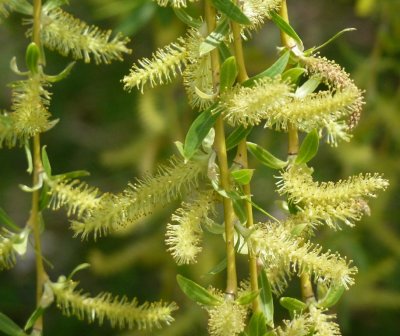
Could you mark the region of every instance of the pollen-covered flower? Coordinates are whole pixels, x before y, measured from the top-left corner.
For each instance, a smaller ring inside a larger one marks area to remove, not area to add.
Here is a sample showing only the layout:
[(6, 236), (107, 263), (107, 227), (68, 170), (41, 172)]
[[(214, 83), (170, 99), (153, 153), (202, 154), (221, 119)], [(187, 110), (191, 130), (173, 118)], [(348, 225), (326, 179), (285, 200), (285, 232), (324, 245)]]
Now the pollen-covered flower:
[(16, 261), (16, 254), (20, 255), (25, 254), (26, 250), (27, 243), (29, 235), (29, 229), (25, 228), (22, 232), (16, 233), (12, 232), (4, 228), (1, 228), (0, 235), (0, 270), (8, 269), (14, 266)]
[(76, 214), (78, 218), (82, 217), (85, 214), (90, 213), (98, 207), (101, 201), (100, 193), (98, 189), (78, 180), (58, 179), (47, 179), (46, 181), (49, 187), (49, 193), (51, 196), (49, 206), (54, 210), (58, 209), (63, 206), (67, 206), (68, 216)]
[(276, 332), (278, 336), (306, 336), (310, 334), (310, 330), (312, 326), (312, 325), (309, 320), (308, 315), (295, 315), (293, 319), (291, 320), (284, 320), (284, 326), (276, 328)]
[(13, 129), (14, 136), (19, 139), (22, 144), (29, 138), (39, 133), (44, 132), (53, 127), (56, 121), (49, 121), (50, 115), (48, 110), (51, 94), (46, 90), (50, 85), (44, 78), (43, 74), (39, 73), (28, 76), (28, 79), (14, 82), (10, 85), (12, 89), (12, 105), (11, 107), (12, 113), (9, 114), (10, 120), (10, 124)]
[(207, 162), (200, 159), (186, 162), (172, 158), (169, 166), (161, 166), (155, 176), (147, 176), (143, 180), (139, 180), (134, 184), (130, 184), (122, 193), (115, 195), (111, 194), (107, 194), (103, 196), (99, 205), (95, 211), (86, 216), (80, 221), (73, 221), (71, 226), (76, 235), (82, 234), (83, 239), (93, 232), (95, 238), (99, 235), (106, 234), (110, 231), (114, 231), (136, 223), (140, 219), (150, 214), (157, 208), (165, 205), (178, 198), (184, 189), (189, 189), (197, 185), (199, 176), (205, 172)]
[(364, 101), (362, 91), (358, 88), (345, 70), (335, 62), (324, 57), (305, 57), (301, 59), (309, 73), (321, 77), (322, 79), (332, 90), (337, 91), (350, 90), (356, 93), (356, 97), (352, 105), (352, 112), (350, 115), (348, 124), (351, 130), (357, 125), (360, 118)]
[(134, 64), (131, 69), (129, 74), (123, 78), (122, 82), (124, 83), (124, 89), (129, 91), (136, 86), (143, 94), (143, 89), (146, 83), (150, 83), (151, 87), (171, 82), (173, 78), (182, 72), (182, 68), (187, 62), (187, 56), (186, 42), (184, 38), (180, 37), (174, 42), (161, 49), (159, 49), (152, 55), (152, 59), (144, 58), (138, 61), (138, 65)]
[(241, 7), (244, 14), (250, 19), (251, 25), (245, 28), (252, 29), (256, 29), (261, 26), (268, 17), (270, 12), (279, 9), (281, 5), (281, 0), (242, 0), (241, 3)]
[(319, 336), (341, 336), (339, 325), (335, 321), (337, 315), (331, 314), (327, 314), (322, 310), (312, 305), (309, 310), (310, 310), (309, 316), (309, 320), (313, 327), (314, 331), (314, 335)]
[(121, 329), (126, 328), (133, 329), (131, 328), (146, 329), (159, 328), (164, 325), (168, 325), (175, 320), (170, 314), (177, 309), (176, 303), (165, 303), (161, 302), (138, 304), (136, 299), (130, 300), (125, 297), (114, 297), (109, 293), (101, 293), (95, 297), (91, 297), (87, 294), (82, 293), (80, 290), (76, 291), (77, 282), (60, 277), (59, 281), (55, 283), (51, 282), (47, 283), (50, 287), (56, 299), (57, 306), (67, 316), (75, 316), (81, 320), (86, 319), (90, 323), (96, 321), (102, 326), (104, 320), (108, 320), (112, 327), (117, 327)]
[(192, 29), (189, 33), (189, 37), (187, 40), (188, 62), (183, 73), (183, 81), (188, 99), (189, 104), (194, 108), (202, 110), (208, 107), (213, 103), (213, 99), (207, 99), (200, 95), (197, 91), (198, 90), (206, 96), (212, 97), (214, 93), (211, 64), (211, 58), (210, 53), (200, 56), (200, 46), (204, 39), (202, 35), (198, 30)]
[[(56, 50), (62, 55), (66, 56), (70, 54), (75, 59), (82, 59), (88, 64), (93, 57), (96, 63), (109, 63), (115, 60), (122, 60), (122, 55), (132, 51), (126, 46), (130, 38), (124, 37), (120, 34), (116, 34), (113, 38), (110, 30), (104, 31), (95, 26), (90, 26), (76, 18), (59, 8), (50, 9), (46, 6), (43, 6), (41, 24), (41, 39), (44, 45), (52, 50)], [(32, 33), (31, 29), (28, 34)]]
[(297, 215), (316, 223), (323, 221), (328, 225), (332, 227), (338, 226), (333, 219), (338, 219), (349, 225), (353, 225), (353, 222), (360, 220), (363, 214), (370, 212), (365, 197), (376, 197), (375, 192), (379, 190), (385, 190), (389, 185), (388, 181), (378, 174), (369, 174), (354, 176), (336, 183), (330, 182), (314, 182), (312, 176), (312, 170), (304, 166), (298, 165), (294, 165), (283, 172), (277, 183), (278, 191), (281, 195), (286, 194), (291, 201), (300, 206), (301, 212)]
[(208, 217), (209, 212), (212, 212), (213, 204), (213, 190), (200, 193), (191, 203), (183, 203), (181, 208), (177, 209), (172, 216), (172, 223), (167, 225), (166, 239), (166, 243), (169, 247), (168, 250), (172, 255), (178, 265), (195, 263), (196, 261), (197, 255), (202, 249), (200, 245), (202, 237), (202, 229), (201, 225), (206, 225), (210, 220)]
[(267, 77), (256, 81), (255, 86), (250, 88), (238, 86), (228, 91), (221, 96), (221, 102), (219, 108), (223, 111), (228, 122), (233, 125), (238, 125), (250, 126), (257, 125), (263, 120), (271, 118), (272, 111), (281, 110), (289, 100), (290, 92), (291, 89), (289, 85), (283, 82), (278, 78), (272, 79)]
[(247, 306), (237, 304), (234, 300), (224, 300), (224, 302), (220, 305), (207, 308), (209, 315), (209, 319), (208, 323), (209, 331), (210, 335), (215, 336), (233, 336), (238, 335), (244, 330), (245, 326), (245, 322), (247, 314)]
[(260, 257), (268, 267), (274, 267), (284, 269), (288, 273), (295, 272), (299, 275), (305, 273), (311, 273), (314, 277), (314, 281), (321, 281), (330, 284), (342, 285), (347, 288), (354, 283), (353, 275), (358, 271), (355, 267), (350, 267), (350, 262), (340, 257), (338, 253), (333, 254), (329, 251), (322, 253), (322, 247), (315, 245), (300, 238), (296, 238), (281, 225), (266, 223), (268, 224), (259, 225), (250, 237), (250, 246), (254, 253)]
[(302, 98), (294, 98), (285, 104), (281, 104), (270, 110), (268, 114), (265, 116), (266, 122), (265, 126), (271, 128), (275, 126), (278, 129), (288, 130), (288, 124), (292, 124), (298, 129), (305, 132), (309, 132), (314, 129), (325, 129), (328, 134), (329, 141), (334, 145), (336, 144), (336, 138), (348, 139), (347, 131), (349, 127), (343, 124), (342, 120), (354, 112), (356, 102), (358, 98), (358, 91), (352, 88), (348, 88), (341, 91), (334, 92), (328, 91), (323, 91), (310, 94)]

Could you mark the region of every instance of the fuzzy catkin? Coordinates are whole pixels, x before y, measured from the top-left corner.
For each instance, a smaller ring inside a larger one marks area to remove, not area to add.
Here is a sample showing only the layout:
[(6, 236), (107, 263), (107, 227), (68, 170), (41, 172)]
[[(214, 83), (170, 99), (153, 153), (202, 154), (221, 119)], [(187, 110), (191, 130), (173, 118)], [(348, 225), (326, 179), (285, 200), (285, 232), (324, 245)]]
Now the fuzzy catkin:
[(104, 196), (95, 212), (90, 214), (79, 221), (73, 221), (71, 227), (76, 235), (81, 235), (83, 239), (93, 232), (95, 238), (98, 236), (105, 235), (112, 231), (120, 229), (137, 222), (140, 219), (152, 213), (155, 208), (165, 205), (179, 197), (183, 190), (192, 188), (197, 185), (199, 176), (205, 172), (206, 166), (206, 161), (200, 160), (194, 160), (186, 162), (172, 158), (169, 166), (161, 166), (155, 176), (147, 176), (142, 180), (138, 180), (135, 184), (131, 184), (121, 193), (116, 195), (110, 194)]
[(283, 226), (269, 223), (261, 225), (258, 225), (257, 228), (250, 237), (250, 247), (266, 264), (270, 266), (284, 269), (289, 275), (292, 270), (298, 274), (308, 273), (312, 273), (315, 281), (322, 281), (328, 284), (335, 284), (342, 285), (347, 288), (354, 283), (354, 275), (358, 270), (354, 267), (350, 267), (350, 262), (343, 259), (336, 253), (332, 254), (328, 251), (323, 253), (321, 247), (304, 241), (300, 238), (294, 238)]
[(208, 216), (209, 212), (212, 212), (213, 204), (213, 191), (206, 191), (197, 195), (197, 196), (191, 203), (182, 203), (182, 207), (176, 210), (171, 218), (172, 222), (167, 225), (166, 242), (169, 251), (178, 265), (195, 263), (197, 260), (197, 256), (201, 251), (202, 230), (201, 225), (206, 225), (209, 220)]
[[(111, 30), (104, 31), (95, 26), (90, 26), (76, 18), (59, 8), (48, 10), (43, 6), (42, 19), (41, 40), (45, 46), (52, 50), (57, 50), (61, 55), (66, 56), (70, 54), (74, 59), (83, 59), (85, 63), (89, 63), (93, 58), (96, 64), (103, 63), (107, 64), (115, 60), (121, 61), (124, 54), (128, 54), (132, 51), (126, 46), (130, 40), (120, 34), (116, 34), (113, 38)], [(28, 36), (32, 33), (30, 29)]]
[(164, 325), (168, 325), (175, 320), (170, 314), (177, 309), (176, 303), (165, 303), (161, 302), (149, 303), (145, 303), (139, 306), (136, 299), (129, 300), (125, 297), (114, 297), (109, 293), (101, 293), (95, 297), (91, 297), (87, 294), (75, 290), (78, 283), (71, 280), (60, 279), (57, 283), (48, 283), (56, 299), (57, 306), (67, 316), (75, 316), (81, 320), (86, 319), (89, 323), (97, 321), (101, 326), (106, 318), (110, 323), (112, 327), (125, 328), (151, 329), (156, 328), (160, 328)]

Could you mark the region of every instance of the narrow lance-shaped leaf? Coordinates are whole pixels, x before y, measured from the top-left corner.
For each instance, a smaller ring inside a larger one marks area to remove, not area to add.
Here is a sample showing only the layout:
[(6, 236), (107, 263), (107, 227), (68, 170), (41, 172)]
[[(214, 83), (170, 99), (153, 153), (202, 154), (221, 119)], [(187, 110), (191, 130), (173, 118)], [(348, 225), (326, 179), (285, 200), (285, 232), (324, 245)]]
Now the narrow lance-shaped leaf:
[(292, 83), (296, 83), (301, 76), (307, 71), (305, 68), (297, 67), (286, 70), (282, 75), (282, 80), (284, 81), (288, 80)]
[(212, 294), (207, 290), (193, 281), (178, 274), (177, 279), (178, 284), (182, 291), (191, 299), (196, 302), (209, 306), (216, 306), (222, 304), (222, 300), (218, 297)]
[(254, 312), (252, 316), (249, 323), (247, 330), (247, 332), (248, 336), (265, 336), (267, 332), (266, 322), (264, 314), (261, 312)]
[(325, 296), (319, 301), (318, 302), (318, 306), (322, 308), (329, 308), (333, 306), (339, 301), (345, 290), (345, 286), (331, 286)]
[(274, 327), (274, 307), (272, 293), (270, 284), (266, 274), (265, 270), (260, 271), (259, 280), (259, 284), (261, 291), (260, 290), (261, 307), (263, 314), (265, 318), (265, 322), (271, 327)]
[(232, 87), (235, 82), (238, 72), (235, 57), (231, 56), (224, 61), (221, 67), (220, 84), (220, 91), (221, 93)]
[(234, 171), (231, 174), (234, 180), (238, 183), (244, 185), (250, 183), (252, 177), (254, 172), (254, 169), (242, 169)]
[(290, 51), (286, 51), (280, 56), (276, 62), (272, 64), (269, 68), (243, 82), (242, 85), (246, 87), (250, 87), (254, 85), (255, 81), (262, 78), (267, 77), (273, 78), (283, 73), (288, 63), (290, 56)]
[(319, 138), (318, 134), (316, 130), (314, 130), (308, 134), (307, 135), (304, 139), (301, 145), (297, 156), (295, 161), (297, 164), (301, 164), (309, 162), (313, 157), (317, 154), (319, 145)]
[(272, 154), (268, 151), (255, 143), (247, 142), (247, 147), (250, 153), (256, 158), (263, 164), (271, 168), (276, 169), (281, 169), (287, 166), (287, 162), (281, 160), (277, 158)]
[(0, 312), (0, 330), (6, 334), (6, 335), (13, 336), (27, 336), (21, 328), (12, 320), (7, 316), (4, 314)]
[(247, 127), (247, 128), (242, 125), (241, 125), (234, 129), (234, 130), (228, 137), (226, 140), (226, 149), (229, 150), (235, 147), (240, 141), (248, 136), (252, 130), (252, 126)]
[(229, 30), (229, 20), (226, 18), (220, 22), (214, 31), (212, 31), (200, 45), (199, 50), (200, 56), (202, 56), (206, 54), (216, 48), (225, 38)]
[(290, 24), (283, 19), (280, 15), (275, 12), (271, 12), (271, 17), (273, 22), (277, 25), (280, 30), (292, 38), (296, 43), (298, 48), (302, 51), (304, 50), (303, 42), (302, 41), (299, 36)]
[(230, 0), (212, 0), (212, 2), (216, 9), (217, 9), (222, 13), (224, 14), (232, 20), (241, 24), (247, 25), (252, 23), (251, 22), (247, 16)]
[(176, 16), (184, 23), (191, 27), (197, 28), (201, 28), (200, 27), (202, 24), (201, 20), (193, 18), (194, 17), (190, 16), (184, 8), (178, 8), (174, 7), (173, 10)]
[(303, 302), (295, 298), (289, 297), (281, 297), (281, 299), (279, 301), (282, 307), (286, 308), (288, 311), (293, 312), (298, 312), (298, 313), (306, 309), (307, 307), (307, 305)]
[(38, 66), (40, 54), (40, 51), (36, 43), (32, 42), (28, 45), (26, 52), (26, 64), (31, 73), (36, 74), (38, 71)]
[(184, 157), (188, 160), (193, 156), (199, 147), (211, 128), (215, 123), (220, 113), (221, 112), (213, 113), (212, 112), (215, 107), (215, 104), (214, 104), (201, 113), (194, 121), (190, 127), (186, 136), (184, 146)]
[(236, 301), (237, 304), (242, 305), (247, 305), (252, 303), (258, 296), (260, 292), (260, 290), (256, 291), (253, 291), (244, 295), (240, 296)]

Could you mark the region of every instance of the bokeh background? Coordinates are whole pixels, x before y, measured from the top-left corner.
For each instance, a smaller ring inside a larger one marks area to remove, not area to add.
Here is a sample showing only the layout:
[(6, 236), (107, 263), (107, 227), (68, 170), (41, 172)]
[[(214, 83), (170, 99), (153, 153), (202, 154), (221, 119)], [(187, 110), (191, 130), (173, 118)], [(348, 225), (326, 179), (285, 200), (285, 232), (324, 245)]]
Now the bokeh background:
[[(347, 292), (336, 308), (343, 335), (400, 335), (400, 192), (399, 188), (400, 166), (400, 0), (288, 0), (291, 22), (304, 41), (306, 48), (319, 45), (344, 27), (356, 27), (357, 31), (348, 33), (322, 50), (321, 55), (334, 59), (350, 72), (358, 86), (366, 91), (366, 104), (362, 118), (351, 143), (341, 143), (337, 149), (322, 144), (318, 156), (311, 162), (317, 178), (337, 180), (359, 172), (381, 172), (390, 180), (390, 188), (370, 202), (372, 215), (364, 218), (354, 229), (346, 228), (337, 232), (321, 231), (315, 239), (325, 246), (348, 256), (359, 268), (356, 285)], [(131, 181), (154, 170), (157, 162), (164, 162), (175, 152), (173, 141), (182, 140), (195, 113), (189, 110), (179, 79), (166, 86), (146, 91), (144, 97), (137, 92), (125, 93), (120, 82), (136, 59), (151, 56), (152, 51), (172, 41), (184, 31), (184, 27), (169, 8), (159, 8), (151, 0), (71, 0), (67, 10), (90, 23), (122, 32), (131, 37), (133, 53), (120, 62), (98, 66), (78, 62), (68, 79), (54, 85), (51, 112), (61, 122), (41, 139), (46, 146), (55, 173), (84, 169), (92, 172), (86, 181), (106, 191), (119, 192)], [(197, 280), (204, 285), (212, 283), (223, 287), (223, 274), (213, 276), (206, 274), (224, 257), (214, 236), (209, 235), (198, 264), (190, 267), (176, 267), (165, 249), (164, 239), (165, 227), (171, 213), (178, 204), (172, 204), (141, 223), (117, 235), (93, 241), (81, 241), (72, 237), (67, 217), (63, 211), (45, 213), (44, 251), (48, 272), (54, 281), (61, 274), (68, 274), (78, 264), (89, 261), (93, 266), (75, 276), (84, 290), (93, 294), (105, 291), (145, 300), (175, 300), (180, 306), (174, 325), (161, 331), (145, 332), (122, 332), (112, 329), (106, 324), (101, 327), (62, 316), (56, 307), (51, 307), (45, 314), (45, 335), (117, 335), (121, 336), (148, 335), (206, 335), (206, 313), (183, 297), (176, 285), (175, 276), (178, 272)], [(30, 184), (30, 177), (26, 172), (27, 165), (23, 149), (1, 149), (0, 154), (0, 205), (22, 227), (29, 215), (30, 196), (20, 190), (19, 184)], [(22, 326), (34, 308), (34, 257), (32, 251), (11, 270), (0, 273), (0, 309)], [(9, 61), (15, 55), (22, 65), (26, 46), (25, 27), (21, 25), (21, 16), (12, 13), (0, 26), (0, 108), (7, 109), (10, 105), (10, 91), (6, 84), (18, 78), (9, 70)], [(253, 74), (264, 69), (274, 61), (279, 40), (278, 30), (269, 22), (245, 44), (248, 72)], [(257, 166), (253, 191), (258, 203), (275, 212), (275, 202), (273, 170)], [(251, 136), (251, 140), (264, 145), (283, 158), (286, 148), (286, 136), (259, 128)], [(58, 73), (69, 61), (52, 52), (47, 52), (47, 73)], [(288, 289), (288, 295), (296, 295), (299, 289), (294, 286)], [(277, 308), (277, 319), (287, 316)], [(245, 258), (239, 256), (239, 263), (245, 265)], [(264, 218), (257, 213), (258, 221)]]

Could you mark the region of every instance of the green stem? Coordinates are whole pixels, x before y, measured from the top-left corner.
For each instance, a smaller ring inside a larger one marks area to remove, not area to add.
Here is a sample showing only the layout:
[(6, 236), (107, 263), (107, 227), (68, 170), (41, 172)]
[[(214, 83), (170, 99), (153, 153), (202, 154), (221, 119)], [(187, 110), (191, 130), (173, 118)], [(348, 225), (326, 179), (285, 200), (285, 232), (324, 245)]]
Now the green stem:
[[(298, 133), (296, 127), (292, 124), (288, 124), (288, 155), (297, 155), (299, 148), (299, 144)], [(301, 291), (304, 302), (305, 301), (313, 300), (315, 298), (309, 274), (307, 273), (303, 273), (300, 278), (301, 286)], [(280, 14), (283, 19), (289, 24), (288, 10), (286, 0), (282, 0)], [(291, 38), (283, 32), (281, 30), (281, 40), (283, 45), (291, 49)]]
[[(40, 195), (40, 190), (35, 190), (32, 195), (32, 200), (30, 216), (28, 222), (28, 223), (32, 229), (34, 237), (34, 244), (36, 263), (36, 305), (38, 308), (43, 292), (43, 285), (47, 279), (47, 275), (44, 269), (40, 235), (40, 211), (39, 207)], [(39, 181), (40, 175), (43, 169), (41, 159), (41, 154), (40, 135), (36, 134), (33, 138), (33, 185), (37, 185)], [(34, 0), (34, 13), (33, 36), (32, 40), (40, 47), (40, 28), (41, 0)], [(41, 333), (43, 329), (43, 318), (39, 317), (36, 321), (34, 327), (35, 330)]]
[[(223, 200), (224, 213), (226, 246), (227, 264), (227, 279), (226, 294), (229, 298), (234, 299), (237, 292), (237, 283), (236, 262), (234, 242), (234, 212), (232, 202), (230, 199), (224, 197)], [(228, 163), (225, 139), (225, 134), (223, 118), (220, 116), (217, 120), (215, 126), (215, 138), (214, 145), (216, 152), (220, 171), (221, 185), (224, 190), (230, 190), (231, 188), (229, 174)], [(211, 62), (214, 91), (216, 92), (219, 86), (220, 66), (218, 50), (213, 50), (211, 53)], [(205, 15), (208, 32), (210, 33), (216, 28), (216, 12), (214, 7), (210, 4), (210, 0), (205, 0)]]
[[(231, 20), (231, 27), (233, 35), (233, 45), (235, 58), (238, 69), (238, 78), (239, 82), (243, 82), (248, 79), (248, 76), (245, 63), (241, 33), (241, 26), (235, 22)], [(252, 291), (258, 291), (259, 288), (258, 283), (258, 276), (257, 257), (251, 251), (249, 254), (249, 264), (250, 282)], [(238, 145), (236, 156), (234, 162), (238, 163), (243, 168), (248, 168), (247, 147), (246, 138), (244, 138)], [(247, 227), (250, 228), (254, 225), (253, 211), (251, 202), (246, 202)], [(258, 297), (252, 302), (253, 312), (262, 311)], [(251, 187), (249, 183), (243, 186), (244, 193), (251, 199)]]

